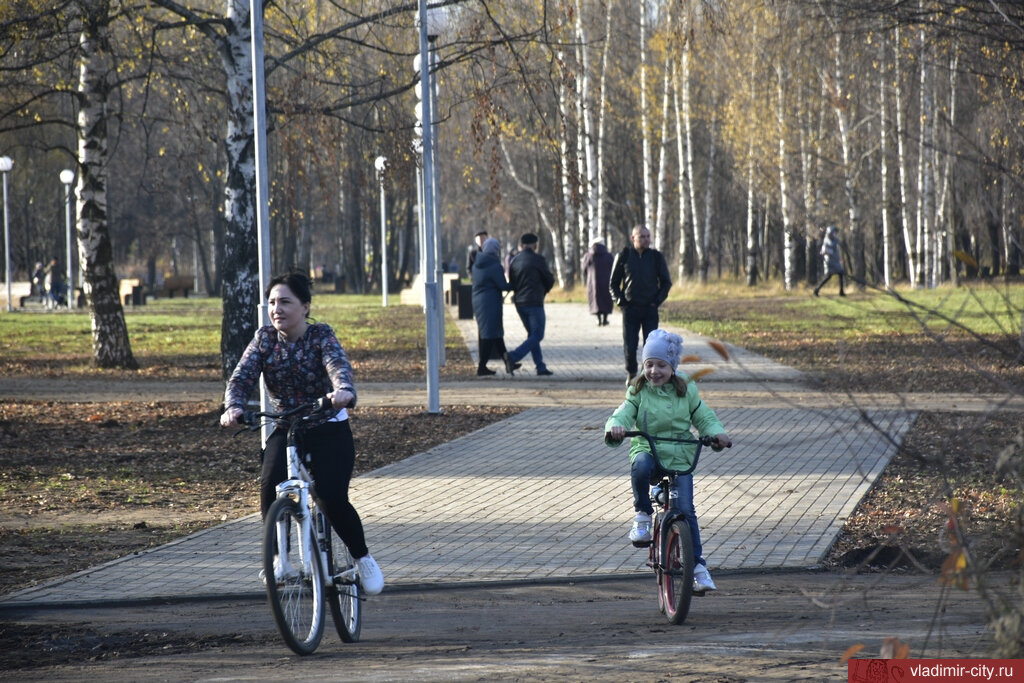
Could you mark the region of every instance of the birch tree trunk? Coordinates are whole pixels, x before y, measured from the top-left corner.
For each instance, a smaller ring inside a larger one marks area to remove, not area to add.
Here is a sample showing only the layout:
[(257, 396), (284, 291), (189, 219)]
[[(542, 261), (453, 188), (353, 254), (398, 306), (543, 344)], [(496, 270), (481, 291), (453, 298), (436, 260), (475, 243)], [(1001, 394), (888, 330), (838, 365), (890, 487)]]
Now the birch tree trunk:
[(793, 232), (788, 198), (789, 192), (786, 170), (786, 161), (787, 153), (785, 136), (786, 132), (785, 106), (784, 95), (784, 75), (781, 67), (776, 67), (776, 112), (778, 131), (778, 149), (777, 168), (779, 183), (780, 205), (783, 233), (784, 286), (787, 291), (792, 290), (796, 283), (796, 238)]
[[(499, 144), (506, 162), (505, 169), (515, 184), (533, 199), (535, 209), (543, 227), (547, 232), (557, 251), (561, 241), (555, 222), (551, 215), (551, 211), (545, 205), (540, 192), (532, 185), (526, 182), (519, 173), (508, 149), (508, 145), (504, 139), (500, 139)], [(561, 255), (557, 255), (555, 261), (555, 275), (561, 287), (565, 287), (565, 279), (563, 259)]]
[[(107, 102), (110, 95), (110, 78), (113, 67), (110, 57), (110, 5), (104, 0), (81, 3), (82, 31), (80, 37), (81, 59), (79, 73), (78, 155), (79, 169), (76, 193), (77, 228), (76, 233), (80, 263), (84, 276), (84, 289), (90, 309), (94, 362), (100, 368), (138, 369), (138, 364), (132, 353), (119, 292), (108, 225), (107, 204), (108, 134)], [(68, 281), (68, 297), (75, 297), (74, 282)]]
[(920, 105), (918, 147), (919, 151), (917, 176), (919, 192), (917, 204), (918, 217), (917, 224), (917, 238), (919, 250), (923, 250), (920, 266), (924, 276), (923, 284), (930, 288), (935, 287), (933, 253), (933, 210), (934, 202), (933, 167), (932, 163), (934, 146), (933, 132), (934, 102), (932, 93), (925, 32), (923, 28), (919, 31), (920, 47), (920, 86), (919, 99)]
[(681, 57), (682, 114), (686, 139), (686, 175), (689, 194), (691, 215), (692, 231), (694, 243), (694, 259), (700, 282), (705, 283), (709, 265), (703, 234), (701, 228), (703, 224), (698, 213), (698, 206), (696, 200), (695, 176), (693, 158), (693, 128), (690, 104), (689, 61), (691, 49), (688, 40)]
[(651, 134), (646, 100), (647, 82), (647, 70), (649, 58), (646, 41), (647, 25), (647, 5), (646, 0), (639, 0), (640, 18), (640, 104), (642, 144), (642, 162), (644, 205), (644, 225), (649, 229), (653, 227), (654, 221), (653, 211), (654, 207), (651, 183), (652, 168), (651, 149)]
[(843, 187), (847, 202), (848, 224), (848, 233), (851, 239), (854, 263), (847, 265), (858, 283), (865, 282), (865, 269), (863, 245), (863, 234), (860, 223), (860, 207), (855, 182), (856, 170), (853, 158), (850, 120), (846, 106), (845, 77), (842, 56), (841, 36), (837, 31), (834, 48), (834, 68), (833, 103), (840, 139), (842, 159)]
[(689, 256), (687, 232), (687, 218), (688, 208), (686, 175), (682, 170), (687, 168), (686, 151), (684, 143), (685, 137), (679, 93), (679, 82), (678, 63), (673, 63), (673, 95), (678, 173), (677, 178), (677, 192), (679, 205), (678, 220), (678, 230), (679, 238), (678, 251), (679, 259), (677, 273), (677, 282), (688, 278), (690, 274), (688, 266)]
[(894, 87), (897, 151), (897, 165), (899, 178), (900, 202), (900, 214), (904, 244), (906, 254), (908, 279), (912, 288), (919, 286), (919, 271), (917, 265), (917, 248), (911, 232), (910, 205), (907, 171), (909, 162), (906, 156), (904, 139), (905, 133), (903, 107), (903, 92), (901, 74), (901, 33), (898, 25), (894, 30)]
[(604, 141), (605, 117), (607, 100), (606, 95), (607, 67), (608, 63), (609, 45), (611, 41), (611, 20), (612, 14), (610, 2), (605, 2), (605, 29), (600, 71), (600, 91), (599, 95), (595, 169), (597, 190), (594, 202), (596, 209), (595, 234), (590, 238), (603, 237), (609, 249), (613, 246), (609, 239), (609, 232), (605, 224), (605, 200)]
[[(657, 193), (655, 219), (652, 232), (655, 250), (663, 251), (667, 240), (665, 234), (665, 228), (668, 199), (666, 195), (667, 181), (667, 144), (669, 113), (670, 65), (665, 63), (662, 93), (661, 126), (658, 148)], [(666, 56), (666, 62), (671, 58)]]
[(560, 79), (558, 108), (559, 112), (559, 167), (562, 201), (562, 221), (561, 234), (553, 242), (557, 264), (556, 269), (559, 274), (560, 284), (563, 288), (572, 282), (575, 264), (569, 264), (568, 254), (577, 254), (575, 222), (576, 208), (572, 202), (573, 184), (570, 140), (567, 75), (563, 63), (562, 78)]
[[(714, 215), (713, 195), (716, 154), (716, 135), (717, 121), (714, 115), (715, 109), (714, 102), (711, 108), (712, 116), (709, 122), (709, 136), (708, 159), (704, 203), (704, 222), (703, 232), (705, 252), (706, 255), (701, 264), (700, 280), (702, 284), (708, 282), (708, 272), (710, 265), (710, 257), (709, 253), (712, 242), (712, 223)], [(718, 258), (720, 263), (721, 253), (719, 249)]]
[(222, 293), (223, 311), (221, 335), (222, 374), (225, 379), (229, 377), (258, 325), (259, 282), (256, 219), (255, 138), (253, 118), (251, 32), (248, 0), (228, 0), (226, 15), (226, 35), (216, 39), (226, 79), (227, 111), (227, 129), (225, 137), (226, 163), (226, 177), (224, 211), (225, 223), (224, 254), (222, 265)]
[[(583, 20), (583, 0), (577, 0), (576, 17), (576, 27), (578, 43), (579, 62), (581, 66), (580, 90), (582, 135), (581, 147), (584, 170), (581, 174), (583, 189), (581, 200), (584, 202), (585, 230), (581, 238), (581, 250), (584, 245), (601, 236), (601, 226), (598, 220), (597, 204), (602, 200), (599, 193), (601, 171), (597, 162), (599, 156), (596, 149), (593, 118), (593, 100), (589, 51), (589, 43)], [(602, 64), (602, 80), (604, 76), (604, 64)]]
[(883, 283), (886, 289), (891, 289), (893, 285), (891, 263), (892, 265), (891, 248), (892, 240), (889, 216), (888, 145), (887, 96), (885, 41), (883, 36), (879, 42), (879, 104), (880, 198), (882, 235)]

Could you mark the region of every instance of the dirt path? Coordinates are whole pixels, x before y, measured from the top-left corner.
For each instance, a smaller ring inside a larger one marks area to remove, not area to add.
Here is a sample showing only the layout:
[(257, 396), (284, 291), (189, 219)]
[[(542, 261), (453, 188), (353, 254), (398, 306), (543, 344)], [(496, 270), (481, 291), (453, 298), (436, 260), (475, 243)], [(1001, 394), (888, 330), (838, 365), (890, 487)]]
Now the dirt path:
[(19, 669), (19, 680), (77, 681), (236, 680), (264, 681), (373, 680), (435, 680), (744, 681), (795, 681), (848, 680), (840, 656), (851, 644), (864, 643), (863, 656), (876, 655), (885, 637), (897, 637), (911, 646), (911, 656), (983, 656), (984, 621), (980, 602), (970, 593), (954, 592), (944, 601), (933, 577), (863, 575), (849, 580), (827, 573), (719, 575), (720, 592), (694, 601), (688, 623), (673, 627), (658, 613), (653, 581), (646, 578), (552, 585), (389, 592), (367, 603), (361, 643), (343, 646), (329, 630), (316, 656), (293, 657), (275, 633), (267, 606), (261, 602), (192, 604), (41, 612), (25, 615), (0, 613), (8, 628), (16, 621), (20, 632), (37, 632), (38, 643), (3, 644), (0, 670)]

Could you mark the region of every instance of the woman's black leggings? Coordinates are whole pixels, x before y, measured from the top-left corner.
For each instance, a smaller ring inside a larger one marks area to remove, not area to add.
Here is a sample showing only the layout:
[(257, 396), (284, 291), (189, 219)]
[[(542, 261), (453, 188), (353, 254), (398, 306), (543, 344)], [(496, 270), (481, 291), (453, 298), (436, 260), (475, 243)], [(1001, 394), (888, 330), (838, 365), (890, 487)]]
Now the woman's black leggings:
[[(311, 452), (311, 462), (307, 465), (314, 480), (318, 497), (332, 526), (346, 545), (354, 558), (359, 558), (368, 554), (363, 528), (359, 515), (348, 499), (348, 489), (354, 466), (354, 443), (348, 420), (341, 422), (330, 422), (308, 429), (301, 437), (300, 452)], [(287, 436), (285, 429), (275, 429), (268, 439), (263, 454), (261, 482), (261, 511), (264, 517), (276, 497), (276, 486), (287, 478), (286, 450)]]

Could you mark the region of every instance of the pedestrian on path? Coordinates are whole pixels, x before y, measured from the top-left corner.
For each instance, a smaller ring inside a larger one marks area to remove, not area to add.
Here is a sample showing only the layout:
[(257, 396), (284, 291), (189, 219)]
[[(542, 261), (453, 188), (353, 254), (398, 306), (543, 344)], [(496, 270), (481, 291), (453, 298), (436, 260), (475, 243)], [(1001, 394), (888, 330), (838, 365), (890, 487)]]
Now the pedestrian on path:
[(814, 289), (814, 295), (818, 296), (821, 289), (834, 275), (838, 275), (840, 296), (845, 296), (844, 281), (845, 276), (840, 253), (840, 243), (837, 226), (831, 224), (827, 229), (820, 251), (823, 261), (824, 276)]
[(472, 280), (472, 271), (474, 263), (482, 248), (483, 243), (488, 239), (489, 236), (486, 230), (481, 230), (475, 233), (473, 244), (467, 246), (467, 257), (466, 264), (467, 276)]
[(486, 365), (493, 356), (504, 359), (508, 356), (503, 337), (503, 293), (510, 289), (500, 262), (501, 247), (499, 241), (493, 237), (484, 241), (479, 254), (475, 259), (471, 274), (472, 282), (472, 303), (478, 331), (478, 349), (479, 355), (477, 376), (489, 376), (497, 373), (490, 369)]
[(609, 253), (602, 238), (596, 238), (591, 243), (588, 251), (581, 260), (581, 271), (586, 286), (589, 309), (590, 313), (597, 316), (597, 326), (605, 326), (609, 324), (608, 317), (613, 308), (613, 303), (609, 286), (614, 257)]
[[(690, 434), (691, 427), (696, 427), (701, 436), (714, 436), (716, 441), (712, 448), (717, 451), (733, 445), (713, 410), (701, 400), (696, 383), (687, 377), (676, 373), (683, 343), (679, 335), (658, 329), (650, 334), (643, 348), (643, 373), (627, 388), (625, 400), (614, 412), (605, 424), (606, 444), (617, 447), (624, 438), (625, 432), (635, 428), (656, 436), (670, 436), (674, 438)], [(685, 471), (691, 464), (697, 447), (693, 444), (665, 442), (659, 449), (660, 462), (656, 462), (646, 438), (632, 437), (630, 446), (631, 476), (635, 513), (629, 539), (635, 546), (646, 547), (652, 542), (651, 519), (653, 508), (650, 496), (650, 485), (661, 479), (663, 468)], [(706, 567), (693, 498), (693, 474), (676, 477), (679, 506), (686, 514), (693, 542), (695, 563), (694, 576), (694, 591), (700, 592), (717, 589)]]
[[(356, 561), (360, 583), (367, 594), (380, 594), (384, 584), (382, 572), (367, 548), (361, 519), (347, 497), (355, 459), (354, 440), (349, 426), (347, 409), (356, 406), (356, 395), (351, 367), (343, 348), (329, 324), (308, 322), (311, 300), (311, 283), (306, 275), (296, 272), (272, 278), (265, 292), (271, 325), (260, 327), (247, 347), (227, 383), (224, 400), (225, 410), (220, 419), (222, 427), (236, 425), (242, 416), (249, 397), (261, 374), (275, 412), (279, 412), (327, 397), (331, 400), (335, 413), (316, 416), (302, 434), (302, 446), (311, 456), (310, 468), (324, 512)], [(261, 512), (264, 517), (277, 496), (276, 486), (287, 478), (287, 430), (275, 429), (268, 438), (262, 455)]]
[(546, 322), (544, 306), (544, 298), (553, 286), (554, 278), (545, 258), (537, 253), (538, 237), (532, 233), (526, 233), (521, 236), (519, 253), (513, 258), (509, 267), (509, 281), (514, 292), (513, 299), (517, 312), (527, 332), (527, 339), (515, 349), (505, 355), (506, 370), (511, 374), (515, 364), (530, 353), (538, 376), (549, 376), (555, 374), (545, 366), (540, 344), (544, 337)]
[(633, 228), (631, 236), (632, 246), (627, 246), (616, 256), (610, 279), (610, 293), (617, 306), (621, 309), (623, 318), (623, 343), (628, 385), (637, 374), (637, 360), (638, 336), (643, 332), (638, 344), (645, 343), (649, 335), (659, 324), (658, 308), (667, 297), (672, 283), (664, 256), (657, 250), (650, 248), (650, 231), (641, 224)]

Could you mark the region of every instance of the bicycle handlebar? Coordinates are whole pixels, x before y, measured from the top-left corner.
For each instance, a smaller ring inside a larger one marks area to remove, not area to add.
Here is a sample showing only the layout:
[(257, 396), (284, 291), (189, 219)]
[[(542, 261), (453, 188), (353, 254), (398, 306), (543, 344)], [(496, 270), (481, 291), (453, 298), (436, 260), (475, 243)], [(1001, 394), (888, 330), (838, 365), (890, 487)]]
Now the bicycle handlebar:
[[(630, 430), (623, 433), (623, 439), (630, 437), (642, 437), (646, 439), (651, 449), (651, 453), (655, 460), (662, 469), (676, 475), (687, 475), (692, 473), (696, 469), (700, 454), (701, 446), (705, 446), (712, 447), (717, 441), (717, 437), (707, 436), (701, 436), (697, 438), (679, 437), (681, 438), (655, 436), (640, 430)], [(655, 445), (654, 441), (665, 441), (677, 443), (684, 443), (697, 444), (698, 446), (694, 454), (693, 461), (690, 467), (685, 470), (670, 470), (661, 465)]]
[(262, 423), (262, 418), (267, 418), (272, 420), (287, 419), (300, 414), (308, 414), (308, 416), (333, 409), (333, 404), (330, 398), (325, 396), (314, 402), (303, 404), (281, 413), (258, 411), (245, 411), (238, 421), (245, 425), (247, 430), (253, 431), (259, 428)]

